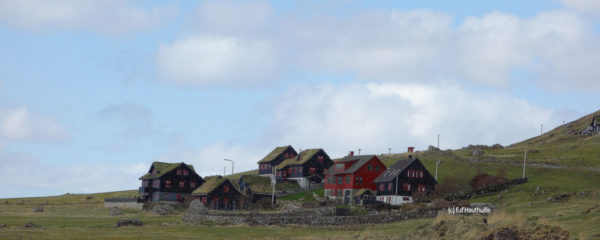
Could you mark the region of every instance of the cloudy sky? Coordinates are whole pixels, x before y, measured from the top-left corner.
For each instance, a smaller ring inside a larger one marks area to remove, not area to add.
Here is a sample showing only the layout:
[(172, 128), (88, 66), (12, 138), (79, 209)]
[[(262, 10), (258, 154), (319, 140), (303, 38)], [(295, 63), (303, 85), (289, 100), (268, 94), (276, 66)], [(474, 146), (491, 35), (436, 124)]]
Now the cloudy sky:
[(437, 134), (441, 135), (441, 149), (452, 149), (471, 144), (511, 144), (539, 134), (541, 123), (546, 130), (600, 109), (600, 1), (590, 0), (416, 1), (207, 1), (65, 0), (0, 0), (0, 193), (0, 197), (32, 196), (109, 191), (138, 188), (140, 177), (153, 161), (184, 162), (193, 164), (202, 176), (222, 173), (229, 164), (224, 158), (236, 160), (236, 171), (256, 169), (256, 162), (276, 146), (292, 144), (296, 149), (324, 148), (331, 157), (339, 157), (351, 150), (374, 154), (405, 151), (408, 146), (424, 149), (437, 143)]

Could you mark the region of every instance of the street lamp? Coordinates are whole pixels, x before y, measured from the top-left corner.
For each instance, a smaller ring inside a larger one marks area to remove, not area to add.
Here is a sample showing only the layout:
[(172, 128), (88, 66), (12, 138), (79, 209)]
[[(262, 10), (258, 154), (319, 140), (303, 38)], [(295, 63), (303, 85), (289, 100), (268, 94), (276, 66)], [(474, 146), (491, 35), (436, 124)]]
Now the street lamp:
[(232, 166), (231, 173), (232, 171), (231, 175), (233, 175), (234, 171), (234, 161), (229, 159), (225, 159), (223, 160), (228, 161), (232, 163)]

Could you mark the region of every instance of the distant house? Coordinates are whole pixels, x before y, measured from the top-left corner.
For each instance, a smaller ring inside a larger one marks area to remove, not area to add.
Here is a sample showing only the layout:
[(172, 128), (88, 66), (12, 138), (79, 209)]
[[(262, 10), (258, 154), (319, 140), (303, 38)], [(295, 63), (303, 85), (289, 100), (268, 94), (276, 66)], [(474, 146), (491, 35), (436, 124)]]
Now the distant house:
[(205, 183), (201, 186), (192, 192), (192, 194), (196, 199), (200, 199), (202, 203), (210, 209), (221, 210), (231, 210), (242, 209), (244, 208), (245, 198), (244, 194), (228, 179), (221, 176), (210, 176), (205, 178)]
[[(254, 175), (242, 175), (238, 181), (238, 184), (242, 193), (244, 193), (251, 202), (254, 203), (262, 199), (271, 199), (273, 192), (273, 188), (271, 184), (271, 177), (266, 177)], [(279, 189), (276, 188), (275, 191), (276, 195)]]
[(278, 182), (283, 182), (289, 180), (296, 180), (301, 187), (306, 187), (312, 184), (323, 182), (325, 169), (329, 168), (333, 163), (332, 161), (323, 149), (308, 149), (301, 152), (296, 156), (286, 159), (276, 167), (276, 178)]
[(273, 174), (274, 168), (286, 159), (296, 157), (297, 153), (290, 145), (286, 146), (277, 147), (263, 158), (263, 159), (258, 162), (259, 168), (259, 176), (269, 176)]
[(377, 186), (377, 199), (378, 201), (394, 205), (398, 205), (411, 202), (413, 201), (412, 194), (418, 192), (425, 192), (432, 191), (437, 183), (433, 176), (428, 171), (418, 158), (413, 158), (410, 155), (409, 158), (404, 160), (398, 160), (377, 178), (374, 181)]
[(376, 155), (365, 155), (355, 156), (352, 151), (348, 156), (334, 161), (334, 165), (325, 171), (325, 182), (324, 186), (325, 196), (331, 199), (343, 199), (344, 204), (349, 204), (355, 192), (365, 188), (375, 191), (376, 187), (373, 180), (386, 170), (386, 166), (382, 163)]
[(193, 165), (188, 165), (182, 162), (178, 163), (153, 162), (147, 174), (143, 175), (138, 179), (142, 181), (142, 185), (139, 189), (140, 199), (143, 201), (150, 201), (154, 202), (165, 201), (182, 201), (189, 196), (192, 191), (204, 183), (204, 181), (194, 170)]

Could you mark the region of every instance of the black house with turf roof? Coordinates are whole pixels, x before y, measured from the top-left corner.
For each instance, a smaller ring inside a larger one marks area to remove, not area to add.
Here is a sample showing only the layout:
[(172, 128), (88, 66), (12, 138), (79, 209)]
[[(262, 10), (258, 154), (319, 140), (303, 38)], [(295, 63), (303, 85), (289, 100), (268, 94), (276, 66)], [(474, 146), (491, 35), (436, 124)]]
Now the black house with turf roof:
[[(255, 203), (262, 199), (267, 199), (271, 200), (273, 192), (273, 187), (271, 184), (271, 177), (266, 177), (254, 175), (244, 175), (239, 178), (238, 183), (241, 192), (245, 194), (250, 201), (251, 199), (251, 203)], [(282, 186), (283, 185), (279, 184), (275, 186), (275, 199)]]
[(142, 186), (139, 188), (140, 200), (145, 201), (159, 202), (162, 201), (184, 201), (187, 197), (188, 199), (193, 191), (204, 183), (204, 179), (196, 173), (192, 165), (189, 165), (182, 162), (178, 163), (153, 162), (147, 173), (139, 178), (142, 182)]
[(383, 202), (393, 205), (398, 205), (413, 202), (412, 194), (422, 192), (424, 193), (432, 191), (437, 183), (435, 179), (420, 161), (420, 160), (409, 155), (408, 159), (397, 161), (389, 167), (374, 180), (377, 188), (377, 201)]
[(205, 183), (201, 186), (192, 192), (193, 197), (200, 200), (207, 208), (218, 210), (229, 210), (244, 209), (246, 197), (230, 180), (221, 176), (210, 176), (205, 178)]
[(263, 158), (263, 159), (258, 162), (259, 168), (258, 176), (271, 176), (273, 173), (273, 169), (282, 162), (286, 159), (295, 157), (298, 153), (289, 145), (287, 146), (283, 146), (277, 147)]
[(324, 178), (324, 171), (328, 168), (333, 165), (333, 161), (329, 157), (324, 150), (319, 148), (320, 149), (308, 149), (301, 152), (296, 156), (284, 160), (284, 161), (277, 165), (276, 170), (276, 176), (277, 182), (282, 182), (292, 180), (297, 181), (301, 187), (306, 187), (312, 184), (321, 183)]

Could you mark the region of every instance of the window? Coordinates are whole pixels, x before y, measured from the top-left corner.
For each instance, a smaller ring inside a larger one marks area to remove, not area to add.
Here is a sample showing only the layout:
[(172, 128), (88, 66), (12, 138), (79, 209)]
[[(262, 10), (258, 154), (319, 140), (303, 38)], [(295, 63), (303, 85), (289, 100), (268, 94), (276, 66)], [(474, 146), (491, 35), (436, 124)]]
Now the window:
[(337, 191), (337, 196), (342, 196), (342, 191), (343, 190), (339, 189)]
[(142, 187), (148, 187), (148, 180), (142, 180)]
[(363, 179), (361, 176), (359, 179), (359, 185), (362, 185), (363, 183)]
[(423, 178), (423, 171), (420, 171), (420, 178)]
[(384, 183), (380, 183), (379, 185), (379, 189), (380, 191), (384, 191), (385, 185), (384, 187), (385, 184)]
[(344, 168), (344, 164), (339, 163), (341, 164), (336, 164), (335, 168), (337, 169), (335, 170), (343, 170)]
[(323, 163), (324, 161), (324, 157), (322, 156), (318, 156), (317, 160), (318, 160), (319, 163)]
[(426, 186), (422, 184), (421, 183), (418, 187), (418, 191), (421, 192), (426, 192)]
[(333, 180), (334, 176), (330, 176), (326, 177), (327, 179), (327, 183), (329, 184), (333, 183), (332, 178)]
[(153, 180), (152, 185), (154, 188), (159, 188), (160, 186), (160, 180), (156, 179), (157, 180)]
[(287, 169), (289, 174), (293, 173), (292, 172), (292, 168), (289, 168)]
[(375, 168), (375, 171), (378, 172), (379, 172), (379, 168), (378, 164)]
[(165, 182), (165, 186), (166, 188), (170, 188), (171, 186), (171, 181), (170, 180), (166, 180)]
[(205, 204), (207, 204), (207, 197), (205, 196), (202, 197), (202, 202)]
[(324, 194), (324, 196), (330, 196), (330, 190), (329, 189), (325, 189)]
[(284, 153), (284, 158), (287, 159), (289, 155), (288, 153)]
[(190, 175), (189, 174), (189, 171), (186, 169), (183, 170), (183, 175), (186, 176)]
[(196, 183), (192, 181), (191, 183), (190, 181), (190, 188), (195, 188), (196, 187)]
[(403, 197), (403, 201), (408, 201), (411, 199), (408, 197)]
[(224, 187), (223, 185), (223, 192), (229, 192), (229, 186), (225, 185)]
[(357, 185), (359, 182), (359, 177), (357, 177), (359, 176), (355, 177), (355, 181), (354, 181)]
[(309, 174), (312, 174), (316, 173), (316, 168), (314, 167), (310, 167), (309, 170)]
[(407, 172), (406, 176), (409, 177), (410, 177), (410, 170), (407, 170)]
[(351, 183), (351, 176), (346, 176), (346, 182), (347, 184)]
[(179, 187), (182, 188), (185, 186), (185, 182), (183, 181), (179, 181)]
[(182, 175), (182, 169), (177, 169), (176, 171), (176, 175)]
[(369, 172), (372, 171), (372, 165), (368, 165), (368, 170)]
[(282, 175), (282, 171), (277, 171), (277, 176), (281, 177)]
[(392, 183), (390, 183), (392, 182), (388, 183), (388, 191), (391, 191), (392, 189)]
[(339, 176), (338, 175), (337, 180), (338, 185), (342, 185), (343, 183), (343, 176)]
[(404, 183), (403, 186), (403, 191), (410, 191), (411, 189), (411, 185), (408, 183)]

